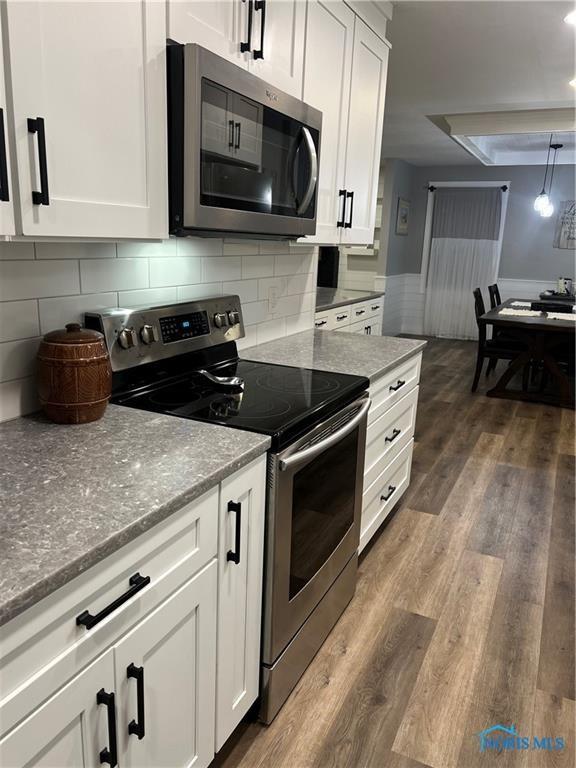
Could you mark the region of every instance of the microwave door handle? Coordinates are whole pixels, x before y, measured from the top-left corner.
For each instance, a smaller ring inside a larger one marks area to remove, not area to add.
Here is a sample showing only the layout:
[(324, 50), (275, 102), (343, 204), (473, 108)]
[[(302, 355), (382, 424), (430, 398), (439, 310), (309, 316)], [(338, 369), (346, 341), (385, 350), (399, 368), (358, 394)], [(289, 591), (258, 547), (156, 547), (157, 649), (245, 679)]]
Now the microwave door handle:
[[(297, 215), (302, 216), (308, 208), (316, 187), (318, 176), (318, 159), (315, 145), (311, 133), (307, 127), (301, 126), (301, 132), (304, 138), (304, 145), (308, 153), (310, 164), (310, 174), (306, 190), (300, 203), (297, 208)], [(293, 162), (293, 179), (294, 187), (296, 190), (296, 167), (298, 155), (296, 152)]]
[[(351, 420), (340, 429), (322, 441), (279, 461), (279, 467), (282, 472), (293, 468), (317, 456), (338, 442), (355, 429), (364, 418), (369, 410), (371, 403), (371, 398), (366, 398), (358, 412)], [(357, 406), (355, 402), (348, 410)]]

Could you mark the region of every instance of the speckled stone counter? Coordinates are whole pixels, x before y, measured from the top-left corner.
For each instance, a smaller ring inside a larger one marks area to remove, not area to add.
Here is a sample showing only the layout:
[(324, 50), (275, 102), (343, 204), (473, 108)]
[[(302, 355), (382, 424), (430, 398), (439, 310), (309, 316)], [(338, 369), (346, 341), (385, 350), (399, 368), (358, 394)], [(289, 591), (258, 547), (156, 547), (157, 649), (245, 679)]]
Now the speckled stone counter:
[(57, 426), (36, 415), (0, 424), (0, 625), (6, 622), (203, 493), (266, 451), (270, 443), (269, 438), (262, 435), (111, 405), (101, 421), (89, 425)]
[(382, 292), (377, 292), (321, 287), (316, 288), (316, 312), (323, 311), (351, 304), (378, 298), (384, 295)]
[(364, 376), (374, 381), (388, 371), (421, 351), (425, 345), (426, 341), (382, 336), (374, 336), (332, 331), (310, 330), (263, 344), (243, 349), (240, 356), (244, 359), (360, 375)]

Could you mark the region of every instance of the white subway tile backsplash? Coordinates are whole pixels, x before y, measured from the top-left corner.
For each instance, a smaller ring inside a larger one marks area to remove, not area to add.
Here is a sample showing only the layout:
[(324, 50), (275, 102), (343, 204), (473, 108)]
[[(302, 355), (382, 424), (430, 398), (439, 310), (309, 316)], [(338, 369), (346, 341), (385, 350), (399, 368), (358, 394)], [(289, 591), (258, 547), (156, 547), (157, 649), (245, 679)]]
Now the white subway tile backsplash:
[(202, 282), (241, 280), (241, 256), (221, 256), (223, 257), (203, 258), (203, 273)]
[(5, 302), (0, 304), (0, 342), (2, 342), (38, 336), (40, 332), (40, 327), (38, 313), (38, 304), (36, 300), (25, 300), (23, 301)]
[[(128, 243), (0, 243), (0, 380), (0, 421), (38, 408), (33, 372), (39, 336), (73, 321), (82, 321), (84, 312), (108, 307), (159, 304), (190, 300), (227, 293), (239, 294), (242, 302), (246, 335), (238, 344), (240, 349), (312, 327), (315, 290), (316, 248), (295, 248), (285, 242), (182, 238), (172, 238), (168, 241)], [(275, 296), (269, 301), (270, 288), (275, 288)]]
[(117, 306), (117, 293), (113, 292), (86, 294), (56, 299), (40, 299), (38, 303), (40, 320), (40, 329), (42, 334), (58, 329), (64, 328), (67, 323), (77, 322), (84, 323), (84, 312), (108, 308)]
[(0, 343), (0, 381), (4, 382), (30, 376), (34, 374), (36, 362), (36, 356), (40, 340), (39, 338), (33, 338)]
[(170, 287), (168, 288), (155, 288), (132, 291), (123, 291), (118, 293), (118, 303), (120, 307), (152, 306), (173, 303), (178, 300), (177, 287)]
[(150, 258), (150, 287), (164, 287), (190, 284), (194, 284), (202, 282), (202, 259), (192, 256), (187, 257)]
[(80, 292), (78, 262), (68, 260), (48, 261), (24, 261), (0, 261), (0, 301), (9, 301), (23, 299), (75, 294)]
[(36, 259), (80, 259), (103, 258), (116, 258), (116, 243), (54, 243), (42, 242), (36, 244)]
[(274, 275), (274, 259), (263, 257), (258, 254), (254, 255), (246, 256), (242, 256), (242, 278), (245, 279), (260, 278)]
[(31, 260), (35, 258), (35, 254), (34, 243), (30, 242), (23, 243), (7, 242), (0, 242), (0, 260), (18, 260), (22, 259), (27, 260)]
[(206, 298), (212, 296), (222, 295), (223, 292), (221, 283), (201, 283), (196, 285), (180, 286), (177, 289), (179, 301), (191, 301), (202, 298)]
[(223, 294), (235, 294), (239, 295), (242, 304), (259, 300), (258, 299), (258, 280), (254, 279), (255, 280), (241, 280), (228, 282), (224, 282), (222, 288)]
[(116, 290), (123, 290), (145, 288), (149, 286), (148, 265), (147, 260), (136, 258), (131, 259), (116, 259), (112, 260), (98, 259), (84, 260), (80, 261), (80, 269), (82, 293), (95, 293)]

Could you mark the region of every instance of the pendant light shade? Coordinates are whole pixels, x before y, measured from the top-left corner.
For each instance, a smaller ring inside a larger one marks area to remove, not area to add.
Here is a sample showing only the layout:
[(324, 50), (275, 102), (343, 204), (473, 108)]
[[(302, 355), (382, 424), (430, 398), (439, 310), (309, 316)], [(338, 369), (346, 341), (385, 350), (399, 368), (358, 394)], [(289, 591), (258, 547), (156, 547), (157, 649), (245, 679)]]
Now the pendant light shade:
[(543, 188), (541, 192), (537, 197), (534, 202), (534, 207), (535, 211), (541, 213), (550, 203), (548, 195)]
[(547, 218), (551, 217), (554, 212), (554, 207), (552, 203), (548, 201), (548, 203), (540, 210), (540, 214), (543, 218)]
[[(548, 150), (545, 173), (542, 190), (536, 198), (534, 202), (534, 209), (544, 218), (550, 218), (555, 210), (550, 198), (557, 154), (558, 150), (562, 148), (562, 144), (552, 143), (553, 137), (551, 133)], [(546, 193), (546, 184), (550, 163), (550, 151), (554, 149), (554, 153), (550, 176), (549, 191)]]

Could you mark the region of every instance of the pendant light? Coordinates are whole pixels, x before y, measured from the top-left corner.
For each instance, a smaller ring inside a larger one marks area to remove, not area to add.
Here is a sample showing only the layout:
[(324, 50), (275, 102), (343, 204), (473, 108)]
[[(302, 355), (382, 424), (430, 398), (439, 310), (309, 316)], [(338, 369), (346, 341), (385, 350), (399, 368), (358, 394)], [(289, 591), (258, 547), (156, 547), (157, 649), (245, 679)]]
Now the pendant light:
[[(551, 193), (554, 173), (556, 162), (557, 154), (558, 150), (562, 148), (564, 144), (557, 143), (553, 144), (550, 144), (550, 148), (554, 150), (550, 180), (549, 189), (550, 195)], [(554, 207), (549, 198), (547, 203), (540, 211), (540, 215), (545, 218), (549, 218), (554, 213)]]
[(534, 202), (534, 210), (540, 213), (544, 210), (547, 210), (550, 203), (548, 195), (546, 192), (546, 183), (549, 166), (549, 161), (552, 142), (553, 134), (551, 134), (548, 150), (545, 172), (542, 189), (540, 193), (536, 198)]

